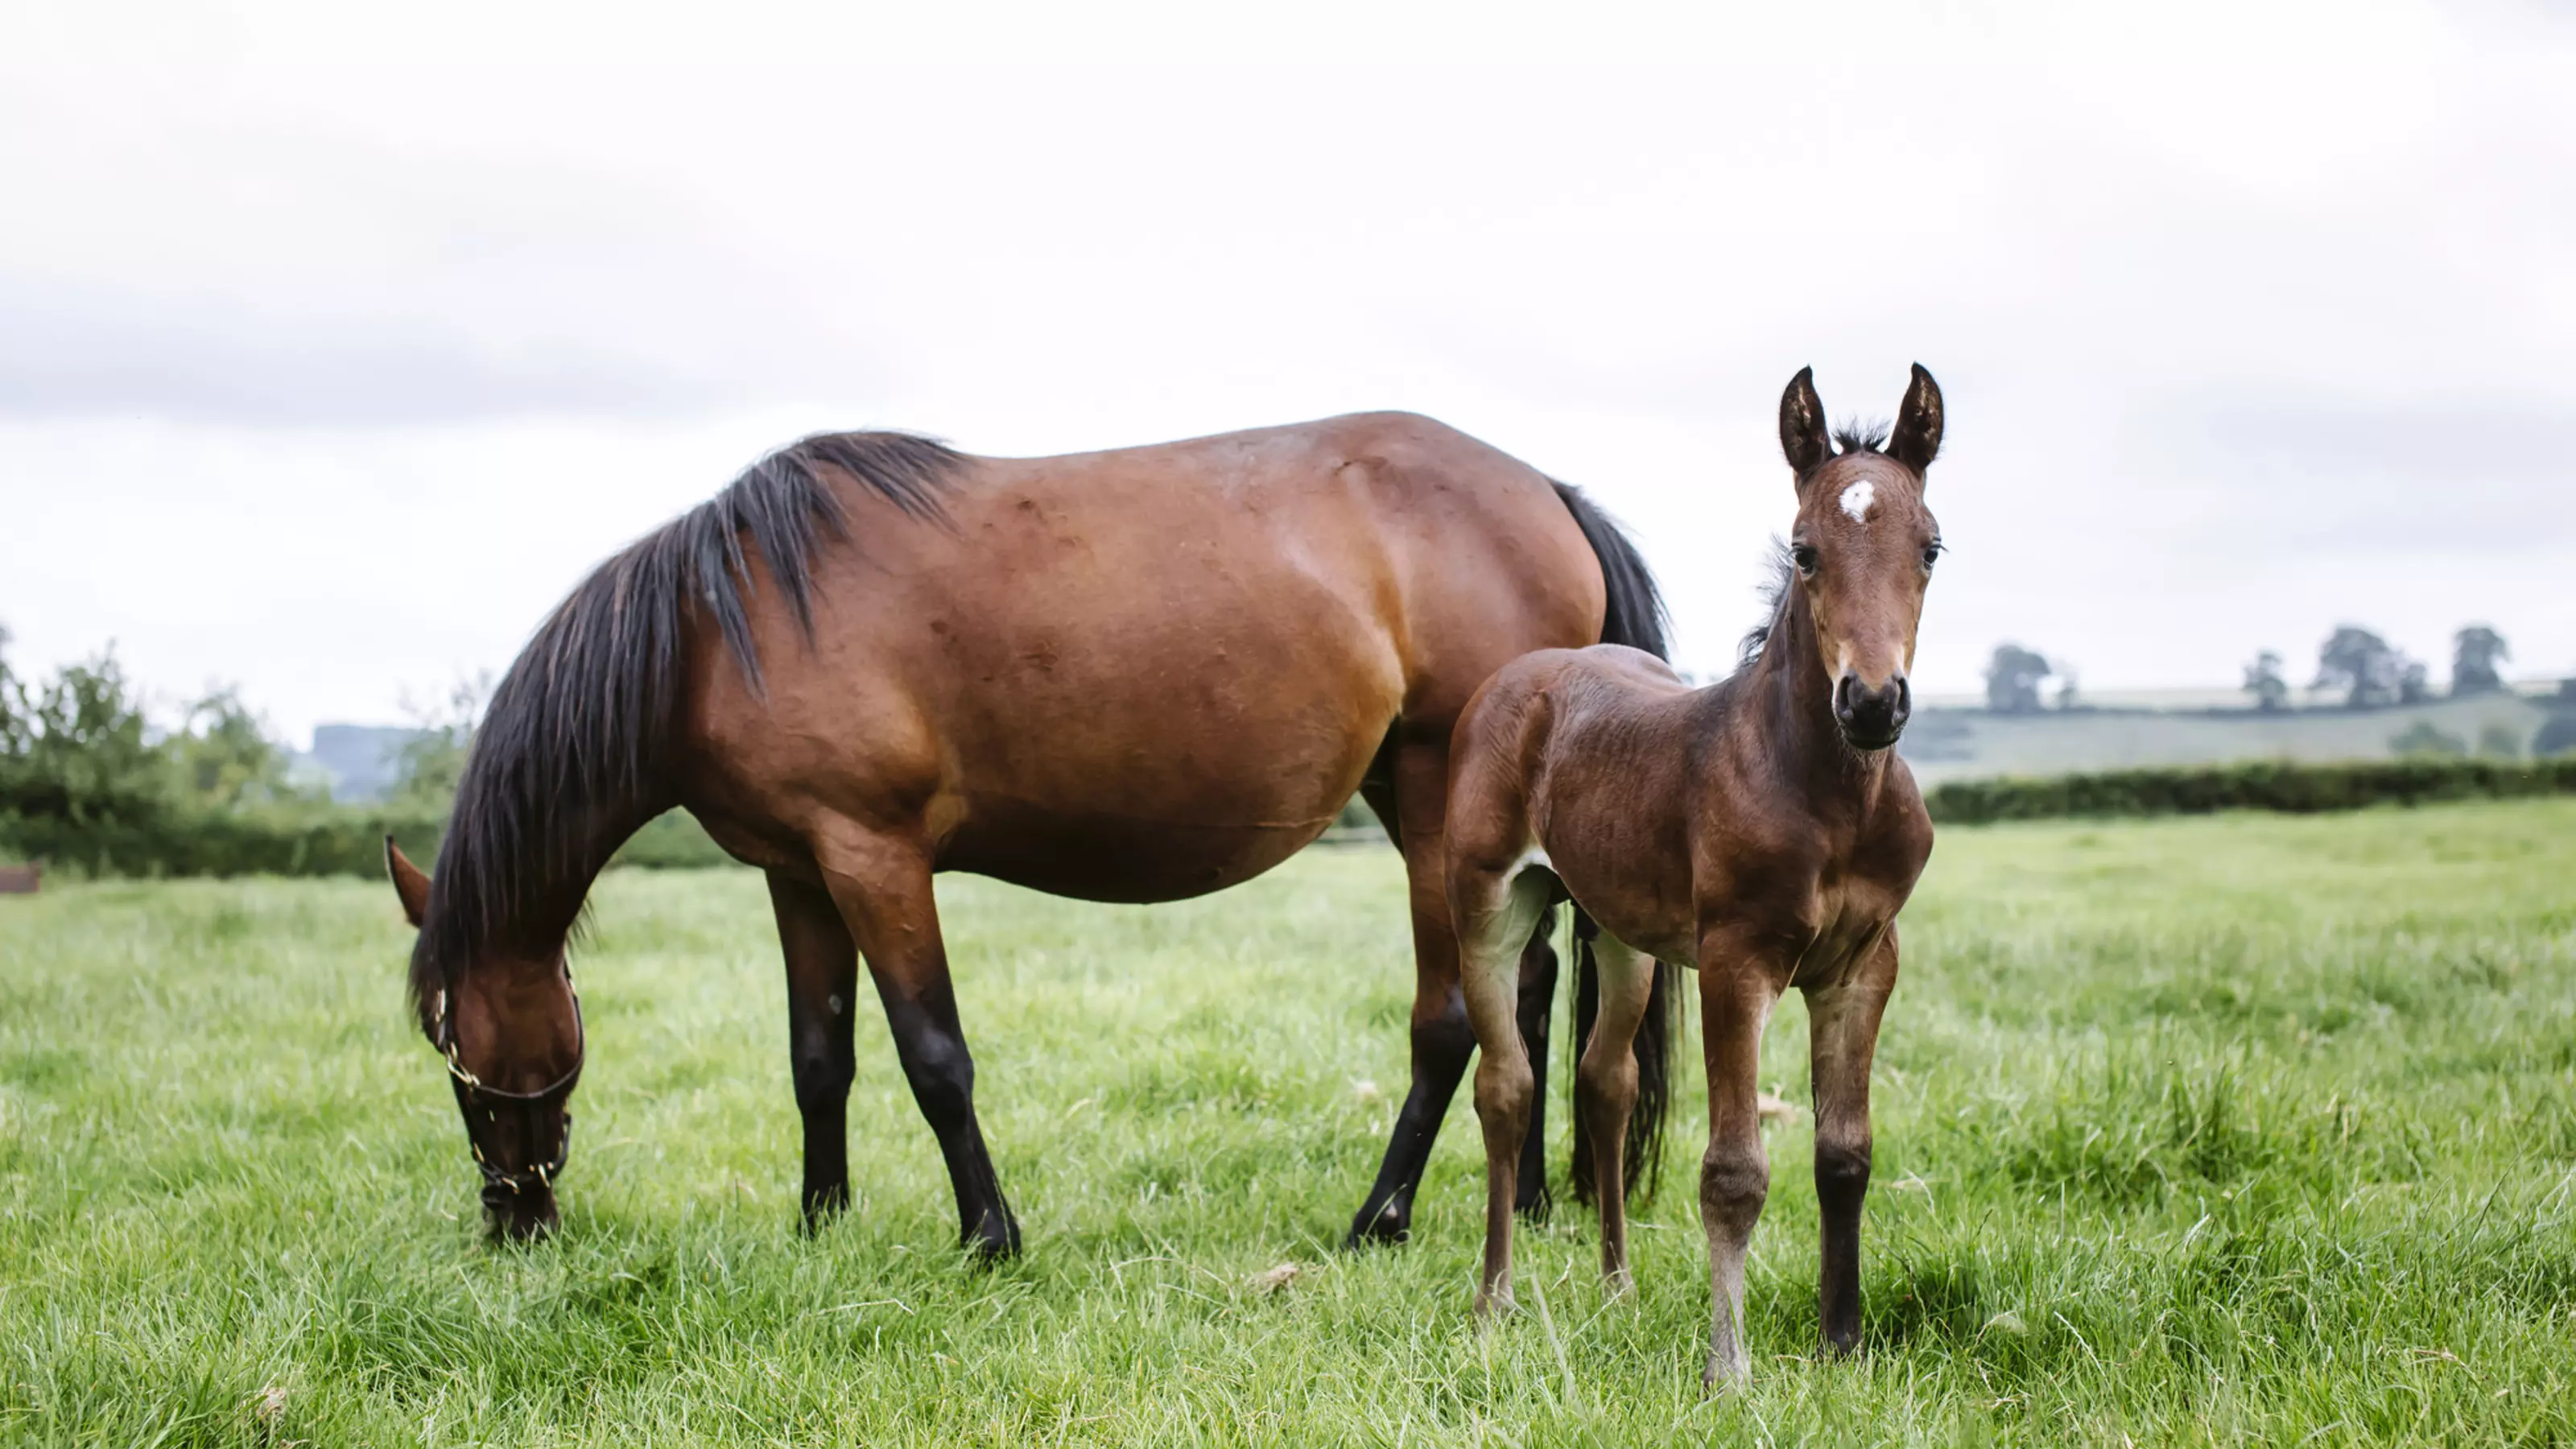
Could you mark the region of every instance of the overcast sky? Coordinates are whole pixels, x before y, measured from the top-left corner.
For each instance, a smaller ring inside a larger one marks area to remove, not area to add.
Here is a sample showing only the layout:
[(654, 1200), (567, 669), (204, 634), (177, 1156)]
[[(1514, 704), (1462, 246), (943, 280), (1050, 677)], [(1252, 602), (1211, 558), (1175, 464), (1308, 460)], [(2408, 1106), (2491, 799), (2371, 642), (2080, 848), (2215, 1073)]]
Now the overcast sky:
[(19, 669), (41, 669), (108, 644), (165, 698), (230, 681), (297, 739), (319, 720), (395, 721), (462, 675), (499, 667), (585, 568), (783, 440), (825, 427), (911, 427), (986, 453), (1069, 452), (1387, 406), (1430, 412), (1591, 490), (1637, 531), (1674, 604), (1685, 667), (1722, 670), (1751, 615), (1764, 542), (1792, 513), (1772, 420), (1783, 383), (1810, 362), (1830, 411), (1886, 415), (1917, 359), (1945, 385), (1951, 432), (1930, 496), (1954, 550), (1932, 592), (1916, 673), (1926, 692), (1975, 690), (1985, 653), (2007, 637), (2071, 662), (2090, 689), (2227, 684), (2265, 646), (2305, 669), (2336, 622), (2369, 624), (2445, 671), (2453, 628), (2493, 622), (2525, 675), (2576, 672), (2576, 13), (2550, 4), (2243, 6), (1801, 8), (1796, 30), (1587, 5), (934, 8), (811, 16), (750, 6), (554, 8), (58, 3), (0, 0), (0, 613)]

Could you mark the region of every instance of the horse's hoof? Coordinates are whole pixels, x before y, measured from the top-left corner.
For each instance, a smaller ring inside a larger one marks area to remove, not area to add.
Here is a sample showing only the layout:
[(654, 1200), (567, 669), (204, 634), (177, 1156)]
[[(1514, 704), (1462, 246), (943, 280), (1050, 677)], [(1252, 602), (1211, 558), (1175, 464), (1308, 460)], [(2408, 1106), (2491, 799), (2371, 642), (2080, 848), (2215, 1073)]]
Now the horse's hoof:
[(1729, 1392), (1749, 1384), (1749, 1361), (1726, 1362), (1712, 1355), (1703, 1372), (1703, 1391), (1712, 1394)]
[(1390, 1202), (1373, 1215), (1365, 1211), (1355, 1219), (1343, 1245), (1346, 1250), (1401, 1244), (1409, 1240), (1409, 1218), (1397, 1204)]
[(1636, 1299), (1635, 1283), (1631, 1273), (1624, 1268), (1604, 1274), (1603, 1290), (1604, 1300), (1611, 1303), (1632, 1302)]
[(1516, 1312), (1516, 1302), (1507, 1290), (1499, 1293), (1488, 1293), (1480, 1291), (1476, 1298), (1474, 1314), (1479, 1326), (1488, 1326), (1503, 1318)]
[(991, 1266), (1020, 1255), (1022, 1248), (1021, 1232), (1016, 1220), (1006, 1215), (998, 1224), (988, 1217), (961, 1235), (961, 1246), (977, 1266)]
[(1514, 1211), (1522, 1221), (1535, 1225), (1542, 1225), (1548, 1222), (1552, 1214), (1552, 1194), (1543, 1186), (1524, 1201), (1516, 1202)]

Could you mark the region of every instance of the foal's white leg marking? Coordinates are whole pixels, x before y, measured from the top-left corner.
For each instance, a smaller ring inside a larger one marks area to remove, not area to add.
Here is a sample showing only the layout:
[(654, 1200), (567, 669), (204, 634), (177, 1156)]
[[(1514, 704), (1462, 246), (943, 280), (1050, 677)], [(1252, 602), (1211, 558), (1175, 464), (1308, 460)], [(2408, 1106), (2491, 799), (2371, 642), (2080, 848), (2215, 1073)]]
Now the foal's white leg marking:
[(1479, 1048), (1474, 1097), (1485, 1133), (1488, 1171), (1487, 1246), (1476, 1299), (1479, 1315), (1511, 1308), (1510, 1268), (1516, 1169), (1530, 1101), (1536, 1087), (1517, 1021), (1520, 952), (1545, 909), (1551, 892), (1550, 874), (1533, 868), (1530, 853), (1526, 854), (1504, 873), (1490, 878), (1491, 895), (1482, 901), (1458, 901), (1461, 990)]
[(1866, 522), (1869, 510), (1874, 500), (1874, 485), (1870, 480), (1864, 479), (1852, 484), (1844, 490), (1839, 499), (1840, 508), (1856, 522)]

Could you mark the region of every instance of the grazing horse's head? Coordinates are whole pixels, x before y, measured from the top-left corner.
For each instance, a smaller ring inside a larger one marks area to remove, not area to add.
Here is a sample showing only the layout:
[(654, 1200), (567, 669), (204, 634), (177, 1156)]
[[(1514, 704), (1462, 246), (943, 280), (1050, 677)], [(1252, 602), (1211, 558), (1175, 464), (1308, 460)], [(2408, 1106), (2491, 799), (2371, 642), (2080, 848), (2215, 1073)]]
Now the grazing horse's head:
[(1862, 752), (1891, 748), (1904, 730), (1912, 703), (1908, 679), (1925, 592), (1941, 546), (1938, 524), (1924, 504), (1925, 475), (1940, 446), (1943, 428), (1942, 395), (1931, 374), (1916, 364), (1897, 421), (1883, 443), (1854, 429), (1831, 435), (1809, 369), (1800, 369), (1782, 397), (1780, 416), (1781, 443), (1795, 474), (1799, 508), (1790, 543), (1791, 558), (1831, 691), (1832, 713), (1843, 740)]
[[(497, 1236), (522, 1240), (544, 1235), (558, 1222), (554, 1183), (567, 1158), (571, 1120), (567, 1102), (580, 1073), (585, 1047), (578, 1004), (560, 949), (517, 959), (498, 953), (458, 964), (421, 1003), (421, 1028), (443, 1056), (484, 1185), (481, 1196), (489, 1229)], [(388, 869), (406, 916), (415, 928), (421, 928), (433, 909), (431, 881), (387, 839)]]

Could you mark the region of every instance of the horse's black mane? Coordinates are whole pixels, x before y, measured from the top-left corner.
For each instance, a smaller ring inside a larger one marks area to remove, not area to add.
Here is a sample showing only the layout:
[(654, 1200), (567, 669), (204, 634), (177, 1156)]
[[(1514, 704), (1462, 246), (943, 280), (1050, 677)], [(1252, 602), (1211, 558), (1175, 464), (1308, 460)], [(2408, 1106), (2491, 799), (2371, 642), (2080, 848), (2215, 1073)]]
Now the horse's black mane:
[(716, 496), (615, 555), (586, 578), (541, 626), (501, 681), (475, 734), (432, 880), (429, 906), (411, 963), (409, 989), (422, 1012), (471, 955), (490, 948), (549, 949), (574, 925), (587, 885), (616, 843), (670, 804), (662, 779), (687, 667), (684, 643), (692, 626), (712, 621), (756, 694), (764, 687), (746, 602), (754, 550), (810, 637), (812, 566), (819, 536), (847, 539), (849, 523), (825, 471), (837, 473), (915, 518), (944, 519), (941, 497), (961, 457), (939, 442), (906, 433), (818, 434), (779, 450), (748, 469)]

